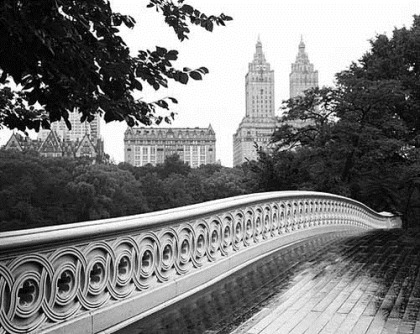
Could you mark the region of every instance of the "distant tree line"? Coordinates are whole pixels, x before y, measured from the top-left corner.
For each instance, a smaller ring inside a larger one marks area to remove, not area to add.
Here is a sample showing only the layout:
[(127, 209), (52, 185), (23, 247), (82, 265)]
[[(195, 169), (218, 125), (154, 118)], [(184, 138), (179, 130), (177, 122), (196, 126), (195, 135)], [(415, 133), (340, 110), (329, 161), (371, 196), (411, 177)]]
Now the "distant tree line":
[(22, 229), (138, 214), (160, 210), (253, 192), (253, 181), (246, 178), (246, 170), (239, 168), (229, 168), (218, 165), (204, 165), (199, 168), (192, 169), (175, 155), (167, 158), (163, 164), (155, 166), (135, 167), (125, 163), (117, 164), (92, 164), (91, 159), (55, 158), (45, 158), (30, 150), (26, 153), (0, 150), (0, 231)]

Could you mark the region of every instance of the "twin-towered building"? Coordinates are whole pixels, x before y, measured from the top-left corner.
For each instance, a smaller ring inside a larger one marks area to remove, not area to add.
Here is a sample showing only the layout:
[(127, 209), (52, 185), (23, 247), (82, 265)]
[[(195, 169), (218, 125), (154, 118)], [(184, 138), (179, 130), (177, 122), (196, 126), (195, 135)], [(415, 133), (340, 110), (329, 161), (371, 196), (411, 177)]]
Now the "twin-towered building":
[[(278, 125), (278, 119), (275, 114), (275, 88), (274, 73), (266, 59), (262, 49), (262, 43), (258, 37), (255, 54), (245, 78), (246, 113), (233, 137), (233, 165), (237, 166), (248, 160), (256, 160), (258, 156), (256, 146), (266, 148), (270, 142), (273, 133)], [(165, 157), (176, 153), (185, 162), (193, 167), (216, 162), (215, 133), (211, 126), (207, 128), (164, 128), (158, 127), (154, 128), (146, 127), (128, 128), (125, 133), (124, 140), (124, 149), (125, 161), (135, 166), (143, 166), (147, 164), (155, 165), (164, 162)], [(290, 98), (303, 93), (306, 89), (318, 86), (318, 72), (314, 70), (314, 65), (310, 63), (303, 40), (301, 40), (296, 60), (292, 65), (289, 79), (290, 87)]]
[[(258, 39), (253, 60), (249, 65), (249, 69), (245, 79), (246, 113), (233, 137), (233, 165), (237, 166), (248, 160), (256, 160), (258, 156), (256, 146), (266, 148), (270, 142), (272, 135), (276, 128), (278, 121), (275, 115), (274, 92), (274, 71), (270, 68), (270, 64), (266, 61), (265, 56), (262, 50), (262, 44), (259, 38)], [(296, 60), (291, 66), (291, 72), (289, 76), (289, 85), (290, 97), (294, 97), (302, 93), (307, 89), (318, 86), (318, 71), (314, 71), (314, 65), (310, 63), (303, 40), (301, 39)]]

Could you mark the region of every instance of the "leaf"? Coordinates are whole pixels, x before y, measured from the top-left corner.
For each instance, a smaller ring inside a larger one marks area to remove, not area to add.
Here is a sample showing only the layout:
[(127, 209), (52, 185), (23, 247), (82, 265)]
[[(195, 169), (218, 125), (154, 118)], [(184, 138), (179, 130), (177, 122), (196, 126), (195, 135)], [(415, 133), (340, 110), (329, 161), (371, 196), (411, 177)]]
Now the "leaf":
[(201, 67), (197, 70), (204, 74), (208, 74), (209, 72), (209, 70), (205, 67)]
[(123, 15), (121, 18), (122, 18), (122, 20), (127, 27), (131, 29), (132, 28), (134, 28), (136, 22), (135, 19), (130, 16)]
[(172, 97), (168, 97), (168, 99), (170, 99), (173, 103), (177, 104), (178, 103), (177, 99), (176, 99)]
[(170, 50), (166, 55), (167, 56), (165, 56), (167, 60), (177, 60), (178, 56), (178, 51), (174, 50)]
[(208, 31), (212, 32), (213, 30), (213, 22), (210, 20), (209, 19), (206, 23), (206, 27), (205, 27), (207, 31)]
[(6, 81), (7, 76), (7, 72), (5, 71), (3, 71), (1, 76), (0, 79), (0, 83), (5, 83)]
[(202, 76), (199, 72), (193, 71), (191, 72), (190, 73), (190, 77), (194, 79), (195, 80), (202, 80)]
[(179, 81), (183, 84), (187, 84), (188, 80), (188, 75), (185, 73), (180, 73), (180, 79)]
[(188, 5), (184, 4), (186, 5), (183, 5), (180, 9), (180, 11), (182, 11), (188, 14), (192, 14), (194, 10), (192, 6)]
[(166, 109), (168, 109), (169, 106), (167, 102), (163, 100), (159, 100), (155, 103), (160, 107)]
[(141, 91), (143, 89), (142, 85), (138, 80), (134, 80), (134, 88)]
[(63, 117), (66, 125), (69, 131), (70, 130), (72, 129), (72, 126), (68, 118)]
[(157, 45), (156, 50), (159, 56), (163, 57), (163, 56), (167, 54), (167, 50), (164, 48), (158, 46)]

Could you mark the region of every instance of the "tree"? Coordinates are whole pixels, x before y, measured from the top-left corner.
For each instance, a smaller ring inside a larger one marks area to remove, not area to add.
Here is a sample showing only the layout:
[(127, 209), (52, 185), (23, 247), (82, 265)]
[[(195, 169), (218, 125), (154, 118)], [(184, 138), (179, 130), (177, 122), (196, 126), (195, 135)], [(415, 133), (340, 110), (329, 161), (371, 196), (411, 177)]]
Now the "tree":
[[(169, 101), (177, 104), (176, 98), (161, 99), (150, 103), (133, 97), (132, 92), (142, 90), (145, 82), (156, 90), (162, 87), (167, 87), (169, 79), (185, 84), (191, 79), (200, 80), (208, 71), (206, 67), (176, 69), (172, 63), (178, 58), (178, 52), (157, 46), (155, 50), (139, 50), (137, 56), (131, 56), (129, 48), (119, 34), (121, 26), (133, 28), (136, 21), (131, 17), (113, 11), (108, 0), (77, 1), (73, 0), (45, 0), (41, 1), (21, 0), (3, 0), (0, 5), (0, 84), (7, 84), (11, 78), (22, 89), (15, 92), (4, 86), (0, 91), (0, 124), (12, 129), (16, 128), (23, 131), (30, 129), (50, 128), (50, 123), (63, 119), (70, 130), (69, 112), (79, 112), (81, 117), (81, 122), (90, 121), (99, 116), (103, 116), (106, 122), (117, 121), (125, 121), (129, 125), (160, 123), (163, 118), (156, 115), (156, 108), (169, 109)], [(207, 15), (180, 0), (151, 0), (147, 6), (161, 12), (167, 24), (172, 27), (180, 41), (188, 38), (189, 24), (198, 25), (211, 32), (215, 25), (225, 25), (231, 18), (223, 14), (219, 16)], [(168, 123), (174, 115), (171, 113), (164, 118)]]
[(143, 195), (142, 184), (128, 171), (121, 169), (114, 165), (93, 164), (87, 159), (75, 158), (45, 158), (31, 152), (20, 152), (0, 150), (0, 204), (0, 231), (6, 230), (65, 224), (75, 222), (95, 219), (115, 217), (142, 213), (150, 210)]
[(230, 168), (222, 167), (220, 170), (216, 171), (203, 181), (203, 200), (205, 201), (212, 200), (246, 194), (252, 192), (246, 187), (245, 176), (242, 169), (238, 168)]
[(73, 180), (67, 184), (67, 189), (73, 198), (74, 208), (78, 214), (77, 221), (106, 218), (142, 213), (146, 211), (146, 200), (144, 199), (140, 184), (130, 172), (122, 170), (114, 165), (101, 165), (98, 164), (85, 166), (76, 169), (73, 174)]
[[(402, 199), (405, 185), (412, 175), (412, 166), (416, 164), (420, 153), (420, 64), (420, 16), (414, 16), (414, 25), (409, 29), (395, 29), (392, 38), (379, 34), (371, 43), (371, 50), (364, 55), (358, 63), (352, 63), (349, 69), (336, 74), (337, 86), (333, 87), (310, 89), (302, 96), (288, 100), (285, 105), (284, 125), (275, 132), (272, 140), (278, 147), (269, 157), (261, 155), (258, 165), (266, 178), (278, 172), (274, 166), (286, 157), (278, 152), (288, 152), (288, 158), (308, 173), (298, 184), (299, 188), (307, 188), (341, 194), (355, 198), (379, 210), (402, 211)], [(290, 181), (290, 169), (284, 168), (282, 172)]]
[(162, 179), (168, 178), (170, 175), (175, 174), (186, 176), (190, 173), (191, 169), (191, 167), (186, 163), (181, 160), (178, 154), (174, 154), (166, 157), (164, 163), (157, 166), (157, 171), (159, 175)]

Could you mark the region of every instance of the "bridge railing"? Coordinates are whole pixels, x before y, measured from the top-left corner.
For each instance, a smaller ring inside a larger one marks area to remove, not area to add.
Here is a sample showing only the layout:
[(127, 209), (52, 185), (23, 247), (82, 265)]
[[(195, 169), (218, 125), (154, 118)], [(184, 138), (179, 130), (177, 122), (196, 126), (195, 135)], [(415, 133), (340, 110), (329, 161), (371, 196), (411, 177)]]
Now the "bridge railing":
[(27, 230), (0, 233), (0, 333), (52, 332), (69, 333), (88, 333), (111, 332), (186, 296), (218, 280), (281, 247), (318, 234), (339, 231), (356, 231), (399, 227), (399, 220), (391, 215), (379, 214), (360, 203), (347, 198), (323, 193), (291, 191), (285, 192), (264, 193), (241, 196), (147, 214)]

